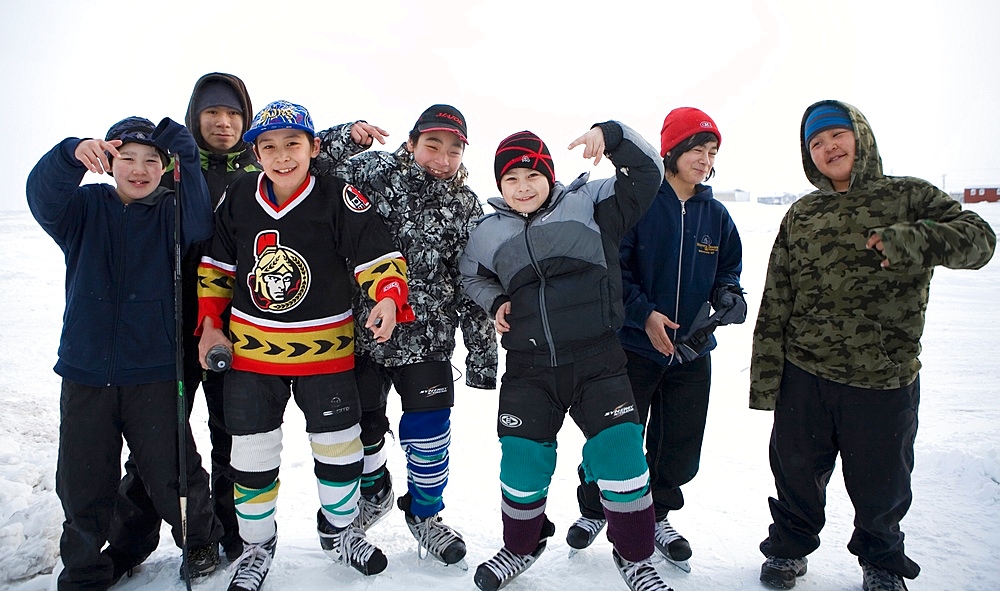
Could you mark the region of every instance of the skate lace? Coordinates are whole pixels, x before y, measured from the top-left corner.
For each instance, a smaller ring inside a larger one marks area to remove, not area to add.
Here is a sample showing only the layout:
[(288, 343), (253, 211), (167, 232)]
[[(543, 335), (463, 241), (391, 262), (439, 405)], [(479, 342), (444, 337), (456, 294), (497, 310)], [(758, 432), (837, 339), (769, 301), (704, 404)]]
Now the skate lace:
[(574, 523), (572, 527), (579, 528), (585, 530), (590, 537), (596, 536), (604, 526), (606, 522), (604, 519), (594, 519), (581, 516)]
[(649, 559), (636, 562), (630, 562), (623, 560), (623, 564), (620, 568), (624, 579), (633, 591), (673, 591), (667, 584), (662, 581)]
[(359, 499), (358, 506), (359, 513), (355, 525), (366, 531), (371, 525), (378, 521), (380, 517), (388, 511), (391, 506), (392, 500), (392, 495), (386, 493), (381, 500), (369, 500), (363, 496)]
[[(443, 523), (439, 516), (433, 516), (417, 522), (413, 526), (417, 533), (416, 538), (418, 542), (418, 558), (425, 559), (429, 552), (441, 561), (444, 551), (459, 537), (452, 529)], [(424, 548), (428, 552), (423, 552)]]
[(517, 575), (528, 567), (534, 558), (530, 555), (521, 555), (515, 554), (503, 547), (495, 556), (484, 563), (484, 564), (497, 578), (501, 583)]
[(367, 564), (367, 563), (376, 549), (376, 547), (368, 542), (362, 530), (353, 526), (349, 526), (337, 535), (335, 539), (340, 548), (339, 557), (340, 562), (347, 565), (352, 565), (352, 561), (362, 564)]
[(244, 552), (233, 563), (229, 570), (236, 570), (236, 574), (231, 581), (230, 588), (237, 587), (248, 589), (258, 589), (267, 573), (273, 558), (273, 549), (276, 542), (272, 540), (261, 544), (245, 544)]
[(656, 523), (655, 532), (655, 539), (663, 546), (667, 546), (672, 542), (683, 538), (668, 522), (667, 517)]

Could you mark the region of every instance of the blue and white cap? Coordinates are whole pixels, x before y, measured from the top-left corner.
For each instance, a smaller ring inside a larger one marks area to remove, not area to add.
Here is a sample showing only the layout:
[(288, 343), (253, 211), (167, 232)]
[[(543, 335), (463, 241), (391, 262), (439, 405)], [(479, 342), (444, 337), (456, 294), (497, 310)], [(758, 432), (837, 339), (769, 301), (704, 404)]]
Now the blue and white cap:
[(257, 137), (262, 133), (269, 131), (281, 129), (299, 129), (315, 137), (315, 128), (311, 117), (306, 107), (283, 100), (279, 100), (268, 104), (256, 114), (249, 129), (242, 137), (245, 142), (254, 143)]

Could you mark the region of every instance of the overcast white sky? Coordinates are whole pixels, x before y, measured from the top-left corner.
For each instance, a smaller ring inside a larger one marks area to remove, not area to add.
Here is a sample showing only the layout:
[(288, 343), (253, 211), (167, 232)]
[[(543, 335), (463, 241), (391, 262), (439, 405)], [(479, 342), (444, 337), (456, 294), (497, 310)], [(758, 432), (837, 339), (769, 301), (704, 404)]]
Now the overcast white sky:
[[(989, 0), (847, 0), (821, 3), (803, 0), (655, 1), (651, 0), (498, 2), (479, 0), (331, 2), (242, 2), (4, 1), (0, 12), (0, 110), (4, 115), (0, 159), (7, 167), (0, 185), (0, 211), (24, 209), (24, 180), (37, 159), (64, 136), (102, 137), (112, 123), (134, 113), (157, 121), (167, 115), (181, 122), (195, 80), (206, 71), (233, 72), (245, 81), (256, 109), (277, 98), (305, 104), (320, 127), (364, 117), (392, 132), (388, 148), (395, 149), (422, 110), (434, 102), (452, 103), (467, 115), (471, 142), (466, 157), (473, 188), (484, 198), (497, 193), (491, 171), (494, 148), (509, 133), (529, 128), (548, 142), (556, 156), (556, 178), (567, 181), (590, 166), (564, 148), (594, 122), (614, 118), (631, 125), (657, 146), (661, 121), (670, 108), (695, 105), (714, 117), (724, 137), (712, 185), (718, 190), (742, 188), (756, 195), (810, 189), (801, 169), (797, 129), (804, 108), (818, 99), (837, 98), (859, 106), (872, 124), (888, 174), (921, 176), (953, 192), (971, 185), (1000, 184), (1000, 3)], [(596, 174), (611, 175), (603, 163)]]

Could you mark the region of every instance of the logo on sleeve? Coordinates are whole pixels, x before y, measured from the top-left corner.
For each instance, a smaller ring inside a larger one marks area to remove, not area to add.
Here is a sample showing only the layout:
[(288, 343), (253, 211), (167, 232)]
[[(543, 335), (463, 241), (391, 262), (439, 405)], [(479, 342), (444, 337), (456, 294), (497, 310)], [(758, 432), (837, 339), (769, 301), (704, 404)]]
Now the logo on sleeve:
[(343, 193), (343, 200), (348, 209), (356, 213), (362, 213), (370, 209), (371, 203), (368, 198), (363, 195), (359, 190), (352, 185), (346, 183)]

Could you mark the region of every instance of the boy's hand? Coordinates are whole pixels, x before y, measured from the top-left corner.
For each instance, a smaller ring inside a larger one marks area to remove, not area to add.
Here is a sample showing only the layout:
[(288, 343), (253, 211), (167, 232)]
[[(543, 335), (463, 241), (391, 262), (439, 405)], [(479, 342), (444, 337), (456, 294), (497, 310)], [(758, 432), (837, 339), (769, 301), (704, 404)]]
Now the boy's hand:
[(674, 346), (667, 334), (666, 329), (677, 329), (680, 325), (674, 322), (664, 315), (654, 310), (650, 314), (645, 323), (645, 331), (651, 343), (657, 351), (667, 356), (674, 354)]
[(373, 140), (377, 140), (384, 146), (386, 142), (385, 139), (390, 133), (377, 126), (375, 126), (363, 121), (358, 121), (352, 125), (350, 133), (352, 141), (361, 146), (369, 147), (373, 144)]
[(890, 262), (885, 256), (884, 246), (881, 238), (877, 233), (873, 233), (867, 240), (866, 247), (877, 251), (883, 258), (880, 264), (881, 268), (886, 268), (889, 266)]
[(495, 326), (496, 332), (502, 334), (508, 332), (510, 328), (509, 324), (506, 320), (506, 315), (509, 314), (511, 308), (511, 304), (508, 300), (500, 306), (497, 311), (495, 317)]
[(226, 346), (232, 353), (233, 344), (221, 329), (214, 327), (213, 322), (210, 318), (205, 318), (203, 325), (203, 331), (199, 341), (198, 349), (199, 355), (199, 362), (203, 369), (210, 369), (207, 363), (206, 357), (209, 350), (213, 347), (220, 344)]
[(390, 338), (396, 324), (396, 303), (390, 298), (384, 298), (375, 305), (364, 327), (371, 331), (376, 342), (381, 343), (385, 342)]
[(100, 174), (104, 172), (111, 173), (111, 166), (108, 157), (108, 152), (113, 159), (121, 156), (116, 148), (122, 146), (122, 141), (117, 139), (108, 142), (100, 139), (88, 139), (80, 142), (75, 149), (74, 155), (90, 172)]
[(600, 161), (605, 151), (605, 140), (603, 132), (600, 127), (594, 127), (571, 143), (568, 148), (571, 150), (577, 146), (581, 145), (585, 145), (583, 156), (585, 159), (594, 158), (595, 167)]

